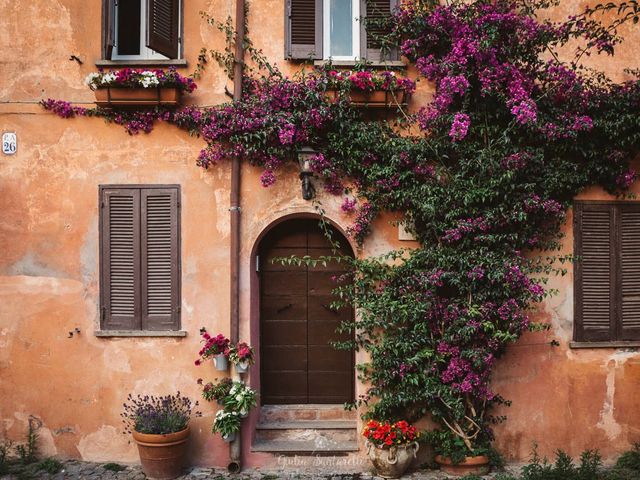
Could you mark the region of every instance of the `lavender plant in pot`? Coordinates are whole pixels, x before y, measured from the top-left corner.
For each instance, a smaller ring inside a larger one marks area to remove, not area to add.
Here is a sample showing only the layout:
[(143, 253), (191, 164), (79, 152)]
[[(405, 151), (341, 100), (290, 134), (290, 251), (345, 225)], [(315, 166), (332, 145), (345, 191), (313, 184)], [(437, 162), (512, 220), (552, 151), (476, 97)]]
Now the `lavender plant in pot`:
[(186, 443), (190, 434), (189, 422), (192, 416), (202, 416), (197, 410), (198, 402), (194, 403), (189, 399), (178, 392), (174, 395), (160, 396), (139, 395), (134, 398), (130, 393), (123, 405), (123, 411), (121, 415), (126, 428), (126, 433), (131, 433), (137, 445), (142, 465), (143, 472), (150, 478), (161, 479), (171, 479), (181, 475), (185, 467), (186, 451)]
[(200, 332), (204, 345), (199, 352), (199, 358), (194, 362), (197, 366), (201, 365), (203, 360), (213, 357), (216, 370), (221, 371), (225, 371), (228, 369), (229, 345), (231, 341), (221, 333), (213, 337), (207, 332), (206, 328), (202, 327)]

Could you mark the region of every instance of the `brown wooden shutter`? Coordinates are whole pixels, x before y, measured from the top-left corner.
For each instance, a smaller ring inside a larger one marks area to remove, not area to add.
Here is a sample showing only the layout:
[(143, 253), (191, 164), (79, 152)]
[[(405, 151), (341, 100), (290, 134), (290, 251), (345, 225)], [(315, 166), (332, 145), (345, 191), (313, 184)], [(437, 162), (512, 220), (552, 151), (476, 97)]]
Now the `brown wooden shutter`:
[(618, 323), (618, 340), (640, 340), (640, 205), (623, 204), (620, 208), (620, 220), (619, 249), (620, 261), (619, 276), (619, 310), (621, 317)]
[(305, 60), (322, 58), (322, 0), (285, 0), (285, 57), (289, 59)]
[(391, 12), (397, 6), (397, 0), (361, 0), (361, 11), (366, 13), (365, 27), (366, 33), (360, 37), (363, 45), (362, 54), (368, 61), (398, 60), (398, 54), (397, 49), (393, 48), (383, 56), (381, 43), (377, 37), (384, 34), (389, 33), (388, 29), (380, 25), (373, 25), (391, 16)]
[(140, 307), (140, 274), (139, 251), (140, 246), (139, 209), (139, 190), (119, 189), (101, 189), (101, 252), (102, 256), (101, 281), (102, 306), (101, 319), (101, 328), (108, 330), (124, 330), (139, 329)]
[(103, 59), (109, 60), (112, 58), (112, 54), (115, 43), (115, 0), (103, 0), (103, 8), (102, 12), (103, 26), (102, 32), (103, 38)]
[(178, 58), (179, 54), (179, 0), (147, 0), (146, 46), (172, 59)]
[(179, 250), (179, 212), (177, 188), (141, 189), (141, 246), (142, 284), (142, 330), (179, 330), (180, 287)]
[(616, 223), (615, 206), (602, 204), (577, 203), (575, 210), (574, 235), (575, 239), (575, 254), (579, 257), (575, 264), (575, 337), (577, 341), (607, 341), (615, 339), (616, 304), (615, 299), (616, 266), (615, 251), (615, 227)]

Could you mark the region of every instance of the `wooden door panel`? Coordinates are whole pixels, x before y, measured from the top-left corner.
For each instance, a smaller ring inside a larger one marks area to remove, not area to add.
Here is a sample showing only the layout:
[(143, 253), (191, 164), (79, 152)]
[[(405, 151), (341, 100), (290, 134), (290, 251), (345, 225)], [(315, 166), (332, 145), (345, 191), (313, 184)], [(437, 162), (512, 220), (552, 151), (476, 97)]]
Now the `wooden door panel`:
[(343, 372), (348, 369), (352, 361), (353, 352), (338, 350), (329, 345), (309, 345), (308, 350), (308, 365), (309, 371)]
[(261, 319), (264, 321), (279, 320), (293, 320), (306, 321), (308, 308), (307, 303), (307, 298), (306, 293), (303, 295), (279, 295), (263, 296), (261, 307)]
[(307, 358), (307, 344), (295, 346), (266, 346), (261, 349), (261, 369), (266, 372), (289, 371), (297, 370), (306, 372), (308, 363)]
[[(349, 269), (346, 262), (333, 259), (329, 259), (326, 266), (318, 262), (315, 267), (310, 267), (310, 271), (331, 271), (344, 272)], [(328, 257), (336, 257), (336, 255), (344, 255), (345, 253), (342, 248), (338, 253), (333, 252), (333, 250), (329, 248), (308, 248), (308, 254), (311, 258)]]
[[(353, 353), (349, 351), (338, 351), (329, 345), (331, 341), (343, 341), (351, 338), (351, 334), (339, 334), (335, 332), (341, 321), (352, 319), (353, 311), (349, 307), (334, 311), (330, 306), (335, 299), (331, 294), (337, 285), (335, 278), (340, 276), (346, 271), (347, 265), (333, 262), (326, 266), (314, 267), (274, 264), (270, 260), (277, 257), (302, 256), (309, 254), (312, 258), (334, 255), (316, 220), (291, 220), (277, 226), (265, 237), (260, 247), (261, 333), (261, 379), (263, 404), (320, 403), (340, 403), (354, 400), (354, 378)], [(348, 242), (336, 231), (333, 239), (339, 240), (346, 254), (349, 247)]]
[(280, 371), (278, 372), (264, 372), (263, 376), (264, 382), (260, 385), (264, 396), (278, 396), (304, 398), (308, 396), (307, 389), (307, 371)]
[(348, 341), (351, 337), (350, 332), (341, 333), (337, 333), (336, 329), (340, 326), (340, 322), (336, 321), (329, 321), (311, 322), (308, 323), (308, 333), (309, 343), (315, 345), (329, 345), (330, 342), (335, 341)]
[(308, 283), (308, 293), (310, 296), (327, 295), (331, 295), (334, 289), (341, 284), (336, 281), (336, 277), (340, 275), (340, 273), (332, 271), (319, 271), (315, 272), (309, 272)]
[(294, 263), (290, 264), (280, 262), (275, 259), (288, 258), (292, 256), (301, 257), (307, 255), (307, 249), (303, 247), (301, 248), (288, 247), (286, 248), (278, 248), (270, 249), (265, 255), (260, 257), (260, 270), (263, 271), (306, 271), (306, 265), (298, 265)]
[(331, 372), (309, 371), (309, 377), (314, 379), (309, 384), (309, 403), (341, 403), (353, 400), (352, 388), (353, 382), (353, 372)]
[(272, 229), (262, 242), (260, 247), (264, 250), (276, 247), (295, 247), (306, 246), (306, 232), (304, 228), (298, 228), (298, 226), (293, 224), (295, 222), (283, 222)]
[(351, 319), (353, 314), (352, 309), (347, 307), (343, 307), (336, 309), (332, 305), (332, 303), (339, 299), (333, 295), (314, 295), (308, 297), (308, 317), (309, 321), (326, 321), (330, 322), (337, 321), (345, 321)]
[(307, 341), (307, 322), (302, 319), (302, 321), (286, 321), (274, 320), (263, 323), (262, 335), (262, 342), (270, 347), (283, 346), (302, 345), (306, 347)]
[(300, 272), (286, 271), (277, 271), (275, 272), (263, 272), (261, 278), (261, 287), (263, 295), (268, 296), (295, 295), (307, 295), (307, 273), (304, 271)]

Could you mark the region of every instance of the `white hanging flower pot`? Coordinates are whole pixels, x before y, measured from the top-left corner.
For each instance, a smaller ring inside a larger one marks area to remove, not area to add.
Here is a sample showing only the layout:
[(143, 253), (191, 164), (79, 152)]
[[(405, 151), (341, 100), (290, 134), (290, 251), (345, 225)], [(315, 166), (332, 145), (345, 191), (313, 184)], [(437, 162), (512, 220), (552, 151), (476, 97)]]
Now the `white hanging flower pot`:
[(242, 361), (235, 364), (236, 371), (239, 373), (245, 373), (248, 371), (249, 367), (249, 363), (246, 361)]
[(216, 370), (221, 371), (226, 371), (228, 368), (228, 362), (227, 357), (223, 354), (218, 354), (214, 356), (214, 362)]
[(222, 439), (226, 442), (229, 443), (234, 441), (236, 437), (236, 433), (235, 432), (227, 435), (222, 435)]
[(249, 412), (245, 410), (240, 410), (239, 414), (240, 418), (247, 418), (249, 414)]

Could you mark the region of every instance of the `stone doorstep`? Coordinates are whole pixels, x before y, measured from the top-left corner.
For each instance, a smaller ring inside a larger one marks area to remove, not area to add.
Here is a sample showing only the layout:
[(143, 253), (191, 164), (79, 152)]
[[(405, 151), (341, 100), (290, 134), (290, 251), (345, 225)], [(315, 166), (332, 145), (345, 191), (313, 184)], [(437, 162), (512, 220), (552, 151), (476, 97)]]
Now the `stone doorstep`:
[(358, 414), (354, 411), (346, 411), (342, 404), (294, 404), (290, 405), (266, 405), (261, 407), (260, 418), (261, 423), (296, 421), (307, 420), (307, 421), (316, 420), (356, 420)]
[(355, 420), (310, 420), (308, 421), (275, 421), (258, 423), (255, 429), (264, 430), (313, 429), (357, 429), (357, 424)]
[(280, 454), (306, 454), (312, 456), (319, 454), (336, 454), (360, 451), (357, 441), (344, 441), (326, 442), (326, 444), (320, 444), (314, 440), (270, 440), (256, 440), (251, 447), (252, 452), (282, 453)]

